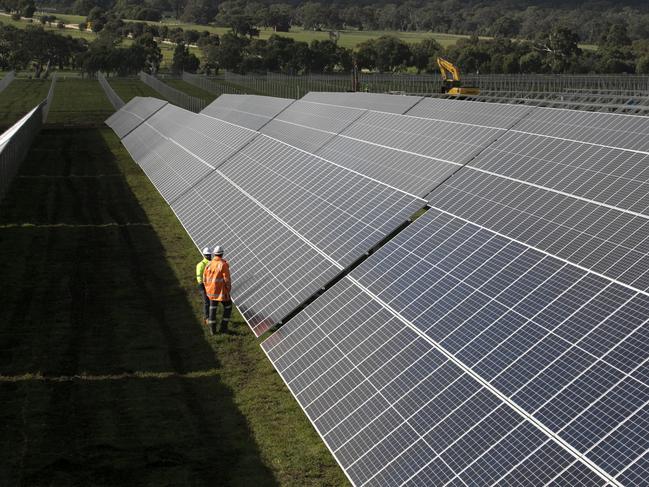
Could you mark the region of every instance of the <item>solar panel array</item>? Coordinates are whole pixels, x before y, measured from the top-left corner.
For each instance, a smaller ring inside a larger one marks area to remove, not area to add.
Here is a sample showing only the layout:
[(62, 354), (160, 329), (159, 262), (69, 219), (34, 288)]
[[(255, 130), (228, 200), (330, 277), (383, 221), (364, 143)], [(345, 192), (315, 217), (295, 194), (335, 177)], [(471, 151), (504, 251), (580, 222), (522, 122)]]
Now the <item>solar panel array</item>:
[[(128, 141), (162, 191), (196, 243), (214, 239), (218, 227), (234, 263), (243, 262), (240, 308), (255, 331), (263, 330), (295, 310), (318, 291), (308, 284), (336, 282), (261, 344), (266, 353), (354, 485), (644, 485), (649, 477), (649, 320), (647, 206), (649, 118), (563, 111), (533, 107), (385, 95), (312, 93), (293, 103), (275, 102), (272, 108), (231, 98), (227, 105), (246, 104), (251, 121), (265, 119), (259, 134), (231, 124), (230, 112), (211, 112), (213, 131), (190, 150), (192, 136), (178, 144), (171, 119), (188, 126), (183, 114), (151, 117), (154, 134), (142, 129), (140, 143)], [(182, 170), (171, 150), (163, 152), (168, 172), (147, 159), (157, 132), (200, 162), (221, 153), (229, 155), (203, 175), (192, 158)], [(342, 278), (341, 273), (393, 231), (420, 203), (414, 194), (428, 199), (430, 209)], [(279, 247), (292, 255), (270, 273), (262, 270), (268, 250)], [(214, 145), (197, 156), (201, 143)], [(199, 118), (194, 130), (205, 130)]]
[[(647, 480), (649, 439), (649, 387), (647, 376), (649, 300), (643, 278), (647, 270), (644, 204), (647, 166), (643, 154), (629, 148), (637, 134), (618, 140), (613, 148), (593, 144), (599, 133), (614, 141), (613, 131), (633, 126), (635, 131), (649, 135), (641, 120), (618, 121), (614, 126), (580, 117), (574, 124), (564, 124), (558, 136), (554, 125), (565, 118), (526, 107), (503, 107), (490, 114), (489, 105), (473, 103), (475, 114), (471, 122), (465, 101), (447, 117), (464, 132), (460, 140), (479, 140), (483, 126), (499, 130), (492, 139), (463, 160), (461, 148), (451, 148), (460, 166), (430, 194), (430, 210), (261, 344), (269, 357), (354, 485), (605, 485), (637, 485)], [(386, 133), (367, 130), (392, 146), (414, 147), (443, 132), (434, 129), (410, 140), (409, 117), (389, 127), (400, 133), (392, 143)], [(406, 114), (443, 121), (448, 107), (436, 102), (414, 107)], [(401, 158), (391, 162), (398, 175)]]
[[(233, 280), (233, 299), (257, 337), (288, 316), (406, 221), (412, 214), (425, 205), (425, 200), (386, 185), (251, 129), (203, 114), (199, 115), (172, 105), (165, 105), (122, 138), (124, 145), (168, 203), (199, 248), (218, 243), (225, 246), (231, 265)], [(136, 111), (134, 103), (125, 107), (130, 113)]]

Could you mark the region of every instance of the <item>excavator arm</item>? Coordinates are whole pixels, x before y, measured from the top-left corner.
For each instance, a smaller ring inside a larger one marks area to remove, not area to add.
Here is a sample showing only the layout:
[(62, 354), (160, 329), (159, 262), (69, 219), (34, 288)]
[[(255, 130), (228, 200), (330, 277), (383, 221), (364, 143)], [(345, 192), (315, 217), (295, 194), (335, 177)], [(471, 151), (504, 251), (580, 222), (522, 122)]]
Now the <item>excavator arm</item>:
[(460, 81), (460, 73), (458, 68), (447, 60), (438, 57), (437, 61), (442, 77), (446, 81)]
[(461, 82), (459, 69), (452, 63), (442, 58), (438, 57), (437, 59), (437, 63), (439, 67), (443, 82), (442, 91), (445, 93), (452, 95), (478, 95), (480, 90), (476, 87), (463, 87)]

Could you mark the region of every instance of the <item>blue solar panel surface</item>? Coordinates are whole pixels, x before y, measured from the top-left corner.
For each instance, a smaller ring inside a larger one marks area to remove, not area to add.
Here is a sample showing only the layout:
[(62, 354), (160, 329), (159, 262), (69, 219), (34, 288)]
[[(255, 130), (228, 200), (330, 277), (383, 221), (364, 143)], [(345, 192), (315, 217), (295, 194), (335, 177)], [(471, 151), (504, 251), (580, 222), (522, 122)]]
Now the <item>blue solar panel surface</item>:
[(578, 469), (587, 476), (578, 485), (595, 485), (609, 481), (647, 452), (649, 440), (646, 434), (649, 388), (639, 373), (647, 358), (649, 299), (646, 295), (617, 284), (447, 213), (431, 209), (339, 283), (264, 343), (264, 349), (352, 481), (358, 485), (438, 485), (448, 482), (470, 485), (490, 485), (498, 482), (530, 485), (567, 479)]

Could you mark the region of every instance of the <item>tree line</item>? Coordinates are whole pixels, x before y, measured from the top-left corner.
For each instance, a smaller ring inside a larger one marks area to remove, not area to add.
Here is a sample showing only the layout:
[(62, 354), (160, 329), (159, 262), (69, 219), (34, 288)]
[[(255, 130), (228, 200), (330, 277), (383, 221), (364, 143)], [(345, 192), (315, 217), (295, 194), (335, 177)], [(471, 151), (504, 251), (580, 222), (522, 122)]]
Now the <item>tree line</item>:
[[(649, 73), (649, 40), (633, 40), (625, 24), (613, 22), (599, 38), (597, 50), (580, 48), (580, 38), (578, 33), (562, 25), (556, 25), (531, 40), (520, 40), (502, 36), (484, 39), (474, 35), (458, 41), (455, 45), (444, 48), (432, 38), (410, 45), (390, 34), (363, 42), (353, 50), (338, 45), (338, 31), (330, 31), (329, 40), (315, 40), (310, 43), (298, 41), (278, 33), (265, 40), (259, 39), (258, 26), (242, 10), (227, 10), (222, 5), (217, 13), (231, 30), (220, 37), (207, 31), (187, 30), (162, 24), (125, 21), (117, 11), (95, 6), (88, 12), (87, 21), (79, 26), (83, 29), (89, 26), (99, 35), (91, 44), (81, 40), (52, 41), (43, 55), (36, 52), (27, 55), (32, 38), (41, 39), (54, 35), (30, 26), (24, 33), (3, 29), (0, 62), (3, 67), (20, 67), (44, 56), (61, 66), (69, 66), (91, 73), (101, 71), (123, 75), (136, 73), (141, 69), (153, 73), (158, 71), (162, 57), (158, 42), (172, 42), (175, 46), (172, 69), (176, 73), (183, 71), (213, 73), (223, 69), (243, 73), (271, 71), (291, 74), (348, 72), (354, 67), (375, 72), (437, 72), (436, 56), (447, 57), (460, 66), (464, 72), (499, 73)], [(202, 51), (201, 59), (188, 49), (191, 44)], [(54, 16), (40, 16), (41, 23), (56, 21)], [(238, 8), (250, 5), (238, 2)], [(22, 55), (10, 54), (14, 50)]]
[[(185, 22), (203, 24), (228, 25), (235, 16), (258, 27), (266, 27), (282, 32), (296, 26), (306, 29), (323, 30), (355, 29), (360, 30), (416, 31), (528, 39), (534, 39), (557, 26), (569, 28), (585, 43), (598, 43), (614, 23), (624, 25), (631, 40), (649, 39), (649, 4), (642, 0), (591, 0), (586, 2), (575, 0), (556, 1), (548, 0), (491, 0), (487, 2), (479, 0), (351, 0), (320, 1), (279, 0), (46, 0), (38, 4), (85, 16), (95, 7), (114, 11), (122, 18), (157, 21), (167, 14)], [(1, 0), (4, 6), (28, 2), (33, 0)]]

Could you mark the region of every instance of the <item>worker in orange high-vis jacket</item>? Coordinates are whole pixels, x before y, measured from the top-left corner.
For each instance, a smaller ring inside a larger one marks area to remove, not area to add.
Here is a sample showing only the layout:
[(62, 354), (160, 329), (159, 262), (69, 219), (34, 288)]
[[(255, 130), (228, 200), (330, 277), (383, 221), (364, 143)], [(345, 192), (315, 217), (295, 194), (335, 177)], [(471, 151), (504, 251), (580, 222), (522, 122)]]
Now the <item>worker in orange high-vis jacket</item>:
[[(230, 295), (231, 285), (229, 266), (228, 262), (223, 257), (224, 249), (220, 246), (216, 246), (213, 251), (211, 262), (205, 267), (203, 278), (206, 294), (210, 301), (208, 320), (208, 324), (212, 335), (217, 333), (217, 328), (220, 333), (228, 333), (228, 324), (232, 310), (232, 303)], [(216, 316), (219, 303), (223, 304), (223, 312), (220, 324), (217, 326)]]

